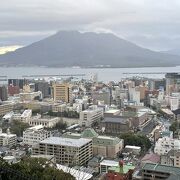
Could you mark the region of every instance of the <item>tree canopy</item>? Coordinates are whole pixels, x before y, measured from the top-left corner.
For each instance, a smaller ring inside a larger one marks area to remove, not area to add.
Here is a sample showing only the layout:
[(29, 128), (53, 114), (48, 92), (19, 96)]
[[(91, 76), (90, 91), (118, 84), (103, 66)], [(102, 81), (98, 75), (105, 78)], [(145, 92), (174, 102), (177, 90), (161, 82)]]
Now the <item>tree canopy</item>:
[(151, 146), (151, 143), (149, 139), (144, 135), (129, 133), (124, 133), (122, 134), (121, 134), (120, 138), (123, 139), (124, 139), (124, 144), (125, 146), (128, 145), (140, 146), (141, 147), (143, 151), (147, 151)]
[(37, 180), (61, 180), (65, 179), (74, 180), (76, 179), (71, 175), (68, 173), (63, 172), (62, 170), (59, 170), (54, 167), (53, 167), (52, 163), (48, 163), (48, 160), (47, 160), (43, 158), (25, 158), (19, 162), (11, 165), (5, 162), (1, 159), (0, 164), (0, 168), (4, 167), (4, 173), (5, 174), (1, 175), (2, 180), (4, 176), (7, 180), (28, 179)]

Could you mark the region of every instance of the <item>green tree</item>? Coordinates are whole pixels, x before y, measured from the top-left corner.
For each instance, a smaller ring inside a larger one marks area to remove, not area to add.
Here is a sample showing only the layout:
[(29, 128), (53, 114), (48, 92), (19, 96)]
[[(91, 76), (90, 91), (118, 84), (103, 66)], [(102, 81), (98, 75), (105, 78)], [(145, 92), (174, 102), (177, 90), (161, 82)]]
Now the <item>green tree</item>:
[(124, 133), (119, 136), (121, 137), (119, 138), (124, 139), (124, 144), (125, 146), (128, 145), (140, 146), (142, 150), (142, 151), (146, 151), (151, 147), (151, 143), (149, 139), (144, 135), (135, 134), (131, 133)]
[[(58, 180), (62, 180), (66, 179), (71, 180), (75, 180), (75, 178), (71, 175), (68, 173), (66, 173), (61, 170), (55, 169), (57, 168), (52, 165), (54, 165), (53, 163), (49, 163), (48, 160), (41, 158), (26, 158), (15, 164), (9, 165), (11, 164), (8, 164), (1, 159), (0, 162), (0, 167), (4, 167), (5, 171), (5, 175), (4, 175), (6, 180), (14, 180), (21, 179), (20, 176), (26, 177), (26, 179), (29, 178), (36, 180), (53, 180), (51, 179)], [(11, 172), (13, 173), (8, 173)]]
[(24, 130), (28, 128), (29, 127), (30, 127), (28, 123), (20, 122), (22, 121), (14, 120), (16, 121), (12, 121), (12, 123), (10, 125), (10, 129), (12, 133), (17, 134), (17, 136), (22, 136)]
[(169, 128), (170, 131), (173, 131), (173, 135), (174, 137), (179, 127), (178, 126), (178, 122), (176, 121), (174, 122), (173, 122)]

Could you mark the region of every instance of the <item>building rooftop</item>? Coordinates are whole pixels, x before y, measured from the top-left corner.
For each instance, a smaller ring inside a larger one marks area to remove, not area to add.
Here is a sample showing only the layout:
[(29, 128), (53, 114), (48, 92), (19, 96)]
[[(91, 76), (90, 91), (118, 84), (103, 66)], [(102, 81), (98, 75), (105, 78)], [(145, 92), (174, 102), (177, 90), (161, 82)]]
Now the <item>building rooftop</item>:
[(0, 136), (7, 137), (13, 137), (17, 135), (15, 134), (13, 134), (1, 133)]
[(95, 131), (95, 130), (91, 128), (88, 128), (84, 130), (81, 135), (82, 138), (91, 138), (99, 136), (98, 135)]
[(147, 154), (143, 157), (141, 161), (150, 161), (154, 163), (158, 163), (160, 160), (160, 156), (156, 154), (152, 153), (151, 154)]
[(136, 167), (131, 164), (129, 162), (128, 164), (124, 164), (122, 168), (122, 170), (118, 164), (118, 166), (110, 167), (108, 170), (116, 172), (123, 174), (129, 173), (127, 172), (130, 170), (134, 170), (135, 168)]
[(119, 117), (105, 117), (105, 119), (101, 122), (106, 122), (104, 123), (108, 122), (113, 123), (117, 123), (126, 124), (128, 120), (128, 118), (126, 117), (121, 117), (117, 116)]
[(36, 125), (38, 126), (34, 126), (32, 127), (26, 129), (28, 130), (39, 130), (45, 128), (41, 125)]
[(112, 160), (104, 160), (99, 164), (101, 165), (113, 167), (114, 165), (115, 167), (119, 166), (119, 162)]
[(47, 144), (58, 145), (65, 146), (76, 147), (80, 147), (92, 141), (91, 139), (86, 139), (82, 138), (78, 139), (65, 138), (61, 137), (50, 137), (40, 142), (41, 143)]
[(172, 174), (171, 173), (175, 175), (179, 175), (180, 177), (180, 168), (178, 167), (176, 167), (164, 165), (150, 163), (146, 163), (143, 167), (142, 169), (145, 170), (155, 171), (159, 172), (168, 173)]

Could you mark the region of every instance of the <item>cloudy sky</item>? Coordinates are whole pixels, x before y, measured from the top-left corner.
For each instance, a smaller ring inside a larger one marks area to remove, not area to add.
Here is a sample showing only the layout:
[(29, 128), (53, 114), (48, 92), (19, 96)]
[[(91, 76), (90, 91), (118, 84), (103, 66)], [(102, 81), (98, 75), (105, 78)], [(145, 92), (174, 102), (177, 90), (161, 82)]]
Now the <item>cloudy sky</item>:
[(0, 5), (0, 46), (15, 45), (26, 45), (50, 35), (60, 30), (72, 30), (106, 32), (112, 32), (119, 36), (142, 46), (145, 47), (156, 50), (163, 50), (177, 48), (180, 44), (180, 0), (101, 0), (1, 0)]

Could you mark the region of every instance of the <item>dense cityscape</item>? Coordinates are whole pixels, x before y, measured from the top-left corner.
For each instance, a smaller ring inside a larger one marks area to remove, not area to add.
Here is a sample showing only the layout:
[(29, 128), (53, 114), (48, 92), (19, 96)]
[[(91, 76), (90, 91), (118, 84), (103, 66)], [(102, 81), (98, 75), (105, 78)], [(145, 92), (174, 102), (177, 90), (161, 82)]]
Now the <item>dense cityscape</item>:
[(161, 79), (155, 79), (152, 73), (152, 78), (143, 77), (138, 76), (123, 78), (118, 82), (113, 81), (105, 83), (98, 80), (98, 74), (92, 74), (89, 79), (77, 78), (72, 75), (65, 77), (30, 77), (15, 79), (7, 79), (7, 83), (0, 86), (0, 96), (1, 102), (0, 107), (1, 127), (0, 132), (1, 178), (5, 177), (8, 179), (44, 179), (63, 179), (61, 178), (84, 180), (94, 179), (101, 180), (127, 180), (131, 179), (135, 180), (142, 179), (173, 179), (178, 180), (180, 177), (180, 120), (180, 73), (168, 73)]

